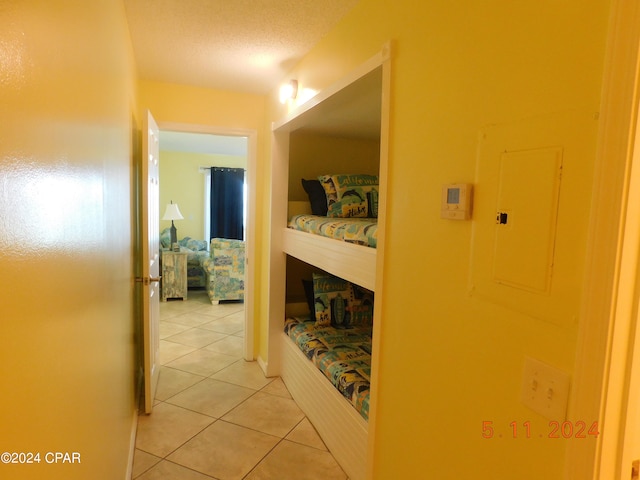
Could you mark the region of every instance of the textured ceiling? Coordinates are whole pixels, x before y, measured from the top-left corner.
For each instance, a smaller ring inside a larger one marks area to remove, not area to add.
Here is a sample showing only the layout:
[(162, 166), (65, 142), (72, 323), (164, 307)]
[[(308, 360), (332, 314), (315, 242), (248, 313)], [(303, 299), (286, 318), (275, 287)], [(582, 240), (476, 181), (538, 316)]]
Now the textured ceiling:
[(262, 94), (267, 93), (278, 85), (293, 66), (350, 10), (357, 4), (358, 0), (124, 0), (139, 75), (143, 79)]

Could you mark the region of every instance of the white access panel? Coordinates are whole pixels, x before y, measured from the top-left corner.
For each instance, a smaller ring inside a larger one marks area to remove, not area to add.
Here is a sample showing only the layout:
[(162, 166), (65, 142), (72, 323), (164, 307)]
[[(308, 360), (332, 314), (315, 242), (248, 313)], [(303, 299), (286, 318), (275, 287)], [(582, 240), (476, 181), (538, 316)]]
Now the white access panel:
[(562, 166), (562, 149), (557, 147), (507, 152), (501, 154), (496, 218), (495, 249), (493, 259), (493, 281), (539, 293), (545, 293), (549, 291), (552, 272), (555, 237)]
[(588, 231), (588, 217), (585, 213), (585, 202), (589, 203), (591, 183), (585, 180), (592, 174), (590, 167), (598, 126), (597, 115), (587, 111), (568, 110), (482, 127), (478, 133), (478, 148), (473, 200), (471, 263), (468, 294), (480, 302), (489, 302), (537, 319), (564, 326), (574, 325), (578, 316), (581, 297), (580, 269), (584, 259), (583, 247)]

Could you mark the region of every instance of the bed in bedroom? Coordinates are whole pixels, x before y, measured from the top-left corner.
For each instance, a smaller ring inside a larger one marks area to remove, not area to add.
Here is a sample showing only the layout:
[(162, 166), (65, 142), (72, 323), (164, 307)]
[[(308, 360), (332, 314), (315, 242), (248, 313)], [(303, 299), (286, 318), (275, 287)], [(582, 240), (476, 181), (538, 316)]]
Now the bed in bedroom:
[(313, 273), (312, 281), (304, 281), (307, 292), (306, 309), (311, 313), (301, 316), (287, 316), (282, 335), (282, 367), (281, 376), (293, 397), (312, 423), (332, 453), (351, 478), (361, 480), (365, 475), (370, 407), (370, 385), (372, 349), (374, 293), (359, 286), (324, 272)]
[[(375, 290), (376, 260), (376, 249), (378, 241), (378, 225), (377, 218), (368, 215), (377, 215), (378, 176), (374, 175), (358, 174), (354, 175), (323, 175), (311, 180), (302, 179), (302, 184), (308, 196), (308, 201), (289, 201), (288, 209), (290, 216), (287, 226), (283, 232), (283, 250), (288, 254), (317, 267), (360, 285), (370, 290)], [(350, 216), (353, 212), (361, 211), (360, 216), (356, 217)]]
[(301, 280), (304, 285), (306, 302), (287, 302), (287, 313), (281, 338), (281, 376), (295, 400), (311, 421), (335, 457), (352, 479), (357, 480), (365, 477), (369, 427), (374, 297), (376, 281), (378, 234), (378, 203), (379, 175), (363, 173), (321, 174), (313, 179), (302, 179), (301, 183), (308, 197), (307, 201), (291, 201), (288, 205), (289, 220), (282, 230), (282, 251), (313, 271), (312, 278), (298, 278), (292, 269), (286, 272), (287, 284), (296, 283)]
[(305, 413), (337, 461), (352, 480), (365, 479), (372, 464), (369, 447), (370, 427), (375, 430), (376, 355), (381, 323), (379, 301), (374, 309), (374, 292), (382, 287), (381, 262), (384, 252), (384, 218), (387, 157), (390, 48), (386, 44), (383, 50), (345, 77), (294, 109), (280, 121), (273, 124), (271, 178), (271, 245), (269, 263), (269, 321), (267, 341), (268, 358), (257, 358), (267, 375), (280, 375), (295, 401)]
[(368, 420), (370, 391), (371, 348), (371, 339), (372, 331), (371, 327), (356, 327), (349, 329), (339, 329), (329, 326), (317, 326), (315, 320), (307, 317), (290, 317), (285, 320), (285, 332), (289, 337), (315, 366), (322, 372), (332, 384), (365, 420)]
[(353, 406), (332, 384), (287, 335), (282, 331), (281, 355), (282, 359), (281, 376), (293, 398), (313, 425), (326, 445), (351, 480), (363, 480), (366, 476), (367, 450), (369, 424)]
[[(291, 215), (283, 234), (283, 251), (304, 263), (313, 271), (311, 279), (300, 278), (304, 286), (306, 302), (288, 305), (288, 309), (304, 315), (288, 315), (284, 323), (281, 376), (297, 402), (305, 412), (335, 456), (353, 479), (363, 478), (366, 459), (370, 397), (370, 385), (377, 236), (378, 228), (377, 218), (369, 216), (377, 214), (378, 176), (363, 174), (322, 175), (312, 180), (301, 180), (308, 197), (308, 202), (290, 202), (288, 210)], [(289, 271), (286, 281), (295, 282), (293, 274)]]

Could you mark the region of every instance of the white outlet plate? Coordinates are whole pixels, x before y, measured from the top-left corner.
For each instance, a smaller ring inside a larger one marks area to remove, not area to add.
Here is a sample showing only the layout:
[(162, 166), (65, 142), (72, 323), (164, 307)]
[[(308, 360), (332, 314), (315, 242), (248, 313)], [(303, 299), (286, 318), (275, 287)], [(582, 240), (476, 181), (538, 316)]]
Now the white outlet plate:
[(525, 357), (524, 371), (521, 398), (522, 402), (530, 408), (550, 420), (565, 421), (570, 385), (570, 377), (568, 373), (532, 358)]

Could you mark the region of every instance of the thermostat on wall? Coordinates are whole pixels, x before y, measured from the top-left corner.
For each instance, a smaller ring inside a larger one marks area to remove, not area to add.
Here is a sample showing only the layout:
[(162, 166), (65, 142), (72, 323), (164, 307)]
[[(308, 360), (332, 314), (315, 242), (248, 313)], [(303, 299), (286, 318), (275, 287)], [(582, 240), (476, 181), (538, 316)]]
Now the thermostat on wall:
[(466, 220), (471, 218), (472, 192), (472, 184), (449, 184), (442, 187), (442, 195), (441, 218), (457, 220)]

